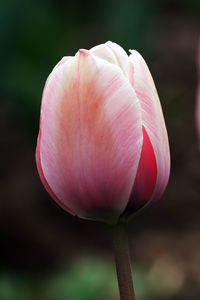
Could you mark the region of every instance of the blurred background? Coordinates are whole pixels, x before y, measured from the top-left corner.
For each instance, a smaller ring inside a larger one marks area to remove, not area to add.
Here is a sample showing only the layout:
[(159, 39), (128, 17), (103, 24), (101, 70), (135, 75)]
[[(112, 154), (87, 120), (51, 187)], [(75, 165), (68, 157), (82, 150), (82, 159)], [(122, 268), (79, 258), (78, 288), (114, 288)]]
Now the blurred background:
[(172, 163), (172, 171), (168, 188), (162, 201), (138, 214), (129, 224), (129, 234), (134, 270), (135, 287), (138, 300), (188, 300), (200, 298), (200, 153), (198, 149), (194, 118), (197, 78), (195, 61), (198, 39), (200, 32), (200, 0), (150, 0), (123, 1), (119, 0), (60, 1), (56, 0), (0, 0), (0, 49), (1, 65), (0, 98), (1, 161), (0, 186), (1, 193), (0, 210), (0, 300), (74, 300), (119, 300), (113, 257), (110, 228), (103, 224), (80, 220), (67, 214), (51, 200), (41, 183), (36, 169), (34, 155), (38, 130), (40, 101), (45, 80), (56, 63), (65, 55), (73, 55), (80, 48), (88, 48), (111, 39), (127, 49), (137, 49), (146, 60), (156, 83), (162, 104), (170, 140)]

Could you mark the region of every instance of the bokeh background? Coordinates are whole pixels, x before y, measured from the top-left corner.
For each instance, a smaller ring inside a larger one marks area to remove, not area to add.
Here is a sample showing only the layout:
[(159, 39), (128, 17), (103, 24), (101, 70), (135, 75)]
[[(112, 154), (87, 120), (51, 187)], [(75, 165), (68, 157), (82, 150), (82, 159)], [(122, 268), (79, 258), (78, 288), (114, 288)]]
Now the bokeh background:
[(123, 1), (119, 0), (60, 1), (56, 0), (0, 0), (0, 54), (1, 68), (0, 91), (0, 128), (1, 132), (0, 147), (1, 155), (0, 192), (0, 300), (115, 300), (119, 299), (112, 251), (111, 232), (109, 227), (103, 224), (80, 220), (67, 214), (51, 200), (41, 184), (36, 169), (34, 157), (38, 127), (41, 96), (45, 80), (55, 64), (65, 55), (73, 55), (80, 48), (89, 48), (97, 44), (110, 40), (117, 42), (127, 50), (131, 48), (141, 52), (148, 64), (155, 80), (162, 104), (169, 135), (172, 161), (172, 171), (168, 188), (161, 202), (142, 211), (129, 223), (129, 234), (134, 270), (135, 287), (138, 300), (188, 300), (200, 298), (200, 153), (198, 148), (194, 116), (197, 79), (195, 60), (200, 26), (200, 0), (150, 0)]

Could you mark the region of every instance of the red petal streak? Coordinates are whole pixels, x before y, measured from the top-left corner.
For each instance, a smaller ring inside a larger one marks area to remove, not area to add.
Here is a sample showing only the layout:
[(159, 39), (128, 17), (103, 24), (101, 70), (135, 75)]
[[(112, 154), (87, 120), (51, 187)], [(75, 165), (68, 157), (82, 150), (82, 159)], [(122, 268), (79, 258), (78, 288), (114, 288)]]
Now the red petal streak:
[(144, 127), (143, 128), (143, 143), (141, 155), (138, 168), (136, 177), (131, 195), (129, 203), (125, 212), (126, 213), (130, 214), (137, 210), (143, 206), (149, 201), (150, 201), (152, 195), (156, 184), (157, 176), (157, 167), (156, 160), (153, 148), (151, 142), (147, 133)]

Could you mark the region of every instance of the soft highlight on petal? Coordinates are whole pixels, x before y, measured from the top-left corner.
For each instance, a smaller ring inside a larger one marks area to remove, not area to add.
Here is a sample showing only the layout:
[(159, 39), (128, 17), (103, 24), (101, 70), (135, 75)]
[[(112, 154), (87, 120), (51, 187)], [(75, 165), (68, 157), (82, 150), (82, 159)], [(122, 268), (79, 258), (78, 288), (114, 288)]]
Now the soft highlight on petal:
[(156, 160), (157, 170), (157, 178), (154, 191), (151, 200), (155, 201), (159, 199), (163, 193), (165, 189), (168, 182), (170, 169), (170, 158), (169, 149), (168, 138), (163, 115), (162, 110), (158, 96), (152, 77), (148, 68), (144, 60), (140, 54), (136, 50), (131, 50), (130, 61), (131, 68), (130, 71), (130, 80), (134, 88), (141, 105), (142, 118), (142, 122), (153, 148)]
[(129, 82), (117, 66), (98, 58), (86, 50), (81, 50), (75, 57), (58, 66), (50, 76), (44, 90), (41, 112), (41, 129), (40, 150), (41, 169), (51, 189), (59, 201), (80, 217), (91, 218), (109, 221), (117, 218), (126, 207), (135, 177), (140, 157), (142, 142), (142, 128), (140, 106), (136, 95)]
[(129, 78), (130, 69), (129, 58), (127, 54), (122, 47), (115, 43), (109, 41), (109, 42), (94, 47), (89, 50), (92, 53), (96, 56), (109, 62), (119, 67), (127, 78)]

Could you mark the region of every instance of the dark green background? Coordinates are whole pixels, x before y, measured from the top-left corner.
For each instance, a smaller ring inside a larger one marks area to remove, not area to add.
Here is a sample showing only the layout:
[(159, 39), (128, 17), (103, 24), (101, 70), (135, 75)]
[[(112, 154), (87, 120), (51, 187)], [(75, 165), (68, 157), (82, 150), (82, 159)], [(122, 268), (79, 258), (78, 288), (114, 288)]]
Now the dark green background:
[(0, 300), (65, 300), (116, 300), (118, 296), (112, 253), (110, 228), (103, 224), (79, 220), (67, 214), (52, 201), (41, 185), (36, 169), (34, 156), (39, 120), (39, 110), (42, 92), (45, 81), (55, 64), (65, 55), (74, 55), (79, 48), (89, 48), (95, 45), (110, 40), (118, 43), (126, 49), (136, 49), (143, 55), (148, 64), (154, 78), (162, 104), (170, 141), (172, 164), (172, 171), (168, 188), (161, 202), (141, 212), (129, 225), (129, 234), (135, 272), (134, 279), (138, 300), (188, 300), (200, 298), (200, 155), (198, 148), (194, 116), (197, 79), (195, 60), (200, 29), (200, 2), (196, 0), (172, 1), (144, 0), (130, 1), (108, 0), (78, 1), (0, 0), (0, 64), (1, 76), (0, 83), (1, 175), (0, 188), (1, 192), (0, 209)]

